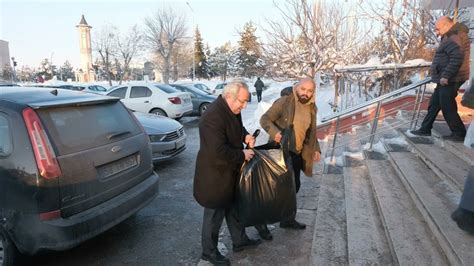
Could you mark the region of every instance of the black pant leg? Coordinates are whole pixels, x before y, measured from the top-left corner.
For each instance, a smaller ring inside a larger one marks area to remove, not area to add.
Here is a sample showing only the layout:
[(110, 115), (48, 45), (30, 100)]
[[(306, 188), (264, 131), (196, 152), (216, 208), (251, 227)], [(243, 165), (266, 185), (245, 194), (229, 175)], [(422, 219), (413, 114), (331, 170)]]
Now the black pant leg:
[(248, 240), (248, 236), (247, 236), (245, 231), (245, 227), (240, 224), (236, 208), (232, 207), (226, 209), (225, 214), (226, 223), (231, 236), (232, 241), (234, 245), (238, 245)]
[(423, 120), (420, 130), (425, 131), (429, 131), (433, 128), (433, 124), (438, 114), (441, 109), (440, 102), (440, 84), (437, 84), (437, 86), (434, 91), (431, 97), (427, 113)]
[(300, 188), (301, 184), (300, 180), (300, 176), (302, 168), (302, 160), (301, 155), (296, 154), (292, 152), (290, 152), (290, 155), (292, 160), (293, 172), (294, 170), (295, 186), (296, 192), (298, 192)]
[(217, 250), (219, 231), (223, 221), (226, 213), (226, 209), (213, 209), (205, 208), (204, 210), (201, 237), (201, 241), (203, 252), (203, 254), (209, 255), (213, 255)]
[(444, 118), (453, 134), (464, 137), (466, 134), (466, 130), (464, 125), (457, 111), (457, 103), (455, 99), (458, 93), (458, 90), (461, 84), (460, 82), (450, 82), (449, 84), (440, 88), (439, 98), (440, 100), (440, 105)]
[[(301, 185), (300, 176), (302, 168), (302, 160), (301, 155), (295, 154), (297, 153), (290, 152), (290, 156), (292, 161), (292, 166), (294, 173), (295, 186), (296, 194), (299, 190)], [(294, 221), (296, 217), (296, 211), (293, 215), (286, 220), (287, 221)]]

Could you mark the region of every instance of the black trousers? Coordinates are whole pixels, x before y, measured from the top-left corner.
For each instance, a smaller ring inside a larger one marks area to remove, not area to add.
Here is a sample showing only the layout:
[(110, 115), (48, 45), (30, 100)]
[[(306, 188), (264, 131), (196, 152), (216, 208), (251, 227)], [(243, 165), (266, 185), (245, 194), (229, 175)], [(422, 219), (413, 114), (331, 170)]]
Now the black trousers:
[(259, 103), (262, 99), (262, 90), (256, 89), (257, 99)]
[(420, 130), (429, 132), (432, 128), (435, 120), (440, 110), (441, 110), (446, 121), (449, 127), (453, 134), (464, 137), (466, 134), (466, 130), (464, 125), (457, 111), (457, 104), (455, 100), (458, 93), (458, 89), (463, 84), (460, 82), (450, 82), (444, 86), (438, 83), (431, 97), (429, 105), (427, 114), (424, 119), (421, 126)]
[(230, 233), (233, 244), (238, 245), (249, 240), (245, 232), (245, 228), (239, 223), (237, 213), (234, 207), (229, 208), (211, 209), (205, 208), (204, 211), (202, 228), (201, 237), (201, 241), (203, 252), (203, 254), (210, 255), (215, 255), (217, 251), (219, 232), (224, 219), (226, 219), (226, 223)]

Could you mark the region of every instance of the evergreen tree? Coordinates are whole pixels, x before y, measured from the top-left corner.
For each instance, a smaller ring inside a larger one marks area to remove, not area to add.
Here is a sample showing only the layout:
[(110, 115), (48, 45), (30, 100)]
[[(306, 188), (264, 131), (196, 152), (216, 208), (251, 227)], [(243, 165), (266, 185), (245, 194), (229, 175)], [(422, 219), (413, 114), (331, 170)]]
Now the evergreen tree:
[(66, 81), (69, 79), (74, 80), (75, 78), (75, 74), (72, 66), (68, 60), (66, 60), (62, 66), (60, 68), (59, 78), (64, 81)]
[(224, 82), (228, 77), (229, 75), (234, 74), (231, 70), (232, 66), (235, 65), (235, 61), (236, 57), (235, 49), (231, 46), (230, 42), (226, 42), (225, 44), (219, 47), (215, 48), (213, 53), (210, 54), (209, 59), (210, 72), (212, 76), (219, 76)]
[(209, 78), (209, 67), (203, 45), (203, 40), (199, 30), (197, 26), (195, 32), (194, 54), (195, 58), (195, 74), (198, 79), (205, 78)]
[(263, 74), (264, 70), (263, 62), (262, 57), (262, 48), (255, 34), (256, 28), (251, 21), (245, 24), (242, 31), (240, 32), (240, 36), (238, 52), (238, 64), (240, 71), (240, 75), (250, 78), (254, 76), (259, 76)]
[(37, 73), (40, 76), (45, 80), (49, 80), (52, 79), (53, 75), (53, 68), (48, 59), (46, 58), (41, 61), (40, 66)]

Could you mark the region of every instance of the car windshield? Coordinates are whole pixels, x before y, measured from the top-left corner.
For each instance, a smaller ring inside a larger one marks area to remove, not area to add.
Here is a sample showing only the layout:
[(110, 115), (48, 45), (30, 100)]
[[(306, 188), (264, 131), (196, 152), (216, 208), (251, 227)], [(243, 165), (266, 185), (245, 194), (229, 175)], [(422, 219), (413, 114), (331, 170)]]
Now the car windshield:
[(46, 129), (51, 136), (52, 143), (60, 154), (67, 154), (99, 146), (119, 140), (125, 137), (129, 137), (140, 133), (140, 129), (120, 102), (114, 103), (68, 107), (40, 109), (37, 111), (42, 120), (45, 124)]
[(212, 94), (205, 90), (199, 87), (193, 87), (189, 89), (193, 90), (192, 91), (198, 94), (203, 95), (212, 95)]
[(156, 85), (154, 86), (161, 90), (167, 93), (174, 93), (179, 92), (178, 90), (168, 85), (163, 85), (159, 84), (161, 85)]

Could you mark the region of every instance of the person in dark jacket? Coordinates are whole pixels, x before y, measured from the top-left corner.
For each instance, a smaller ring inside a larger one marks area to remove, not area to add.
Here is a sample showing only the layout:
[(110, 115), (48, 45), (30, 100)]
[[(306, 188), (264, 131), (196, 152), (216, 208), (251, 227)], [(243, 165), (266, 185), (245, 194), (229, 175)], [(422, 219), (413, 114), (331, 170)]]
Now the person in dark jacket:
[(256, 82), (255, 82), (254, 86), (256, 89), (258, 103), (259, 102), (262, 100), (262, 92), (264, 87), (264, 83), (263, 82), (260, 78), (261, 77), (258, 77)]
[(250, 160), (254, 154), (252, 149), (244, 149), (243, 142), (253, 147), (255, 143), (255, 138), (247, 132), (243, 125), (240, 111), (246, 107), (249, 96), (248, 86), (244, 82), (234, 81), (225, 86), (222, 93), (208, 108), (201, 118), (199, 124), (200, 148), (197, 156), (193, 189), (195, 198), (204, 208), (202, 231), (202, 254), (201, 258), (214, 264), (225, 265), (230, 264), (229, 260), (219, 252), (217, 248), (219, 232), (224, 217), (232, 239), (234, 252), (257, 246), (262, 241), (249, 239), (243, 226), (239, 224), (238, 217), (234, 205), (234, 191), (242, 164), (246, 160)]
[(462, 195), (461, 200), (457, 209), (452, 213), (451, 217), (457, 224), (459, 228), (463, 230), (472, 235), (474, 235), (474, 166), (471, 166), (466, 179)]
[(462, 121), (457, 111), (457, 104), (455, 100), (459, 88), (469, 77), (469, 67), (470, 43), (467, 35), (468, 29), (465, 25), (458, 23), (455, 24), (451, 18), (444, 16), (438, 19), (435, 25), (435, 31), (437, 35), (441, 36), (441, 41), (435, 53), (431, 67), (431, 78), (437, 85), (431, 97), (427, 113), (419, 129), (410, 132), (420, 136), (429, 136), (435, 120), (440, 110), (441, 110), (446, 121), (452, 133), (450, 136), (445, 136), (444, 139), (450, 139), (461, 143), (464, 139), (466, 134), (466, 130)]
[[(316, 114), (317, 108), (315, 102), (315, 81), (309, 78), (306, 78), (299, 81), (294, 87), (291, 93), (276, 100), (261, 118), (260, 123), (262, 127), (269, 135), (270, 139), (279, 143), (282, 138), (281, 132), (293, 125), (293, 136), (290, 141), (290, 154), (294, 173), (296, 193), (300, 187), (300, 172), (303, 171), (306, 176), (312, 176), (313, 164), (320, 160), (321, 152), (316, 134)], [(295, 221), (296, 213), (285, 221), (280, 221), (280, 227), (284, 228), (302, 230), (306, 228), (305, 224)], [(266, 225), (257, 225), (256, 228), (262, 238), (267, 240), (271, 240), (272, 236)]]

